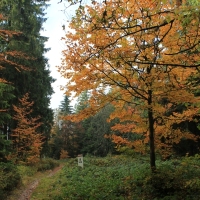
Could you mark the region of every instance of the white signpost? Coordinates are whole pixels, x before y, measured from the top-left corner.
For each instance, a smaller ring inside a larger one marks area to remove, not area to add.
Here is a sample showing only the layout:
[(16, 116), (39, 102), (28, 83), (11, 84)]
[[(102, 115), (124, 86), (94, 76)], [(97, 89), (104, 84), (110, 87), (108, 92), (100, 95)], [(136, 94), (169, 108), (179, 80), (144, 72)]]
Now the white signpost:
[(77, 158), (78, 158), (78, 166), (82, 167), (83, 169), (83, 155), (81, 154), (79, 154)]

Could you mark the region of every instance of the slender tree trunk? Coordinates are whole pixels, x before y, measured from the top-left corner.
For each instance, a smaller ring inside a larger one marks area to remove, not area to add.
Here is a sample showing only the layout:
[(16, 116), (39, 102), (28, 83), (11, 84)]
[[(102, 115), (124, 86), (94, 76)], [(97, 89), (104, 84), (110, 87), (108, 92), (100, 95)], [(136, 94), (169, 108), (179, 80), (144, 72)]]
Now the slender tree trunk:
[(148, 114), (149, 130), (149, 135), (150, 151), (150, 164), (152, 172), (154, 172), (156, 169), (156, 165), (155, 160), (156, 160), (155, 156), (155, 152), (154, 137), (154, 126), (153, 128), (154, 124), (153, 113), (151, 105), (152, 105), (152, 92), (150, 89), (148, 92), (149, 97), (148, 100), (148, 106), (149, 106), (148, 110)]
[(7, 124), (5, 122), (3, 125), (3, 134), (6, 135), (7, 135)]

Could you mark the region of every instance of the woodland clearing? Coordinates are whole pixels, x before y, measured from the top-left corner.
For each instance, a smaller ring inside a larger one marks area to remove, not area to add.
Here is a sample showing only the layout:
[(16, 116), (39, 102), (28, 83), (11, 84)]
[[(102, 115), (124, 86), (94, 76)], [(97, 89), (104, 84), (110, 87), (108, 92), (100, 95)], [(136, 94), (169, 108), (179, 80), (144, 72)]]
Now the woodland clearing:
[(39, 185), (32, 191), (31, 200), (87, 200), (100, 200), (104, 199), (109, 200), (120, 200), (124, 199), (131, 200), (139, 200), (143, 199), (154, 200), (172, 199), (179, 200), (179, 199), (196, 200), (200, 199), (200, 192), (199, 188), (200, 182), (199, 176), (200, 172), (200, 162), (199, 155), (192, 157), (175, 158), (170, 160), (163, 161), (159, 159), (157, 162), (158, 168), (153, 174), (149, 168), (149, 159), (147, 156), (135, 155), (130, 156), (115, 155), (102, 158), (98, 157), (85, 156), (83, 159), (83, 168), (77, 165), (77, 158), (71, 158), (65, 163), (61, 170), (52, 177), (47, 176), (41, 179)]

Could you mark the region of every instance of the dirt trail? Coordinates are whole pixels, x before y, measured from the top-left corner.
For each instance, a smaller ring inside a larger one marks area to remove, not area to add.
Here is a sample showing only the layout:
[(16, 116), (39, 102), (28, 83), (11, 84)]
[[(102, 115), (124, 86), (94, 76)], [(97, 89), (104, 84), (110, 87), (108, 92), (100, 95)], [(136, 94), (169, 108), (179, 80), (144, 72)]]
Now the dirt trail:
[(23, 190), (21, 194), (17, 197), (16, 197), (17, 199), (15, 200), (29, 200), (31, 196), (31, 195), (35, 189), (38, 185), (42, 177), (43, 179), (46, 176), (46, 177), (50, 177), (52, 176), (60, 170), (62, 169), (63, 165), (61, 165), (52, 170), (49, 170), (47, 174), (45, 173), (46, 174), (45, 176), (41, 176), (41, 178), (38, 178), (35, 180), (24, 189), (26, 190)]
[(31, 196), (32, 193), (39, 183), (41, 181), (38, 179), (36, 180), (29, 185), (23, 192), (19, 198), (18, 200), (29, 200)]

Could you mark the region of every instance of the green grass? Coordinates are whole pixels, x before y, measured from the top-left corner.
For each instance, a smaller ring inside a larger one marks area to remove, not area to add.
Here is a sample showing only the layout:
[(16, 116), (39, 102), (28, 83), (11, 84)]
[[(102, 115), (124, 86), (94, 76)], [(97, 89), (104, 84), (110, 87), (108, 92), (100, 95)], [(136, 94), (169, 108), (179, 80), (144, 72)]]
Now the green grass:
[[(49, 158), (45, 159), (43, 159), (38, 163), (33, 166), (19, 165), (14, 165), (13, 169), (14, 167), (13, 175), (9, 177), (9, 180), (5, 179), (8, 175), (8, 173), (1, 177), (4, 183), (6, 182), (7, 184), (14, 179), (14, 175), (19, 174), (20, 180), (17, 185), (16, 183), (12, 188), (10, 186), (10, 191), (5, 190), (3, 191), (4, 195), (4, 196), (1, 195), (1, 189), (0, 191), (0, 199), (14, 200), (18, 199), (18, 198), (28, 185), (32, 183), (34, 181), (41, 178), (42, 177), (46, 177), (48, 174), (48, 170), (53, 169), (58, 166), (62, 162), (59, 162)], [(1, 182), (0, 180), (0, 185), (2, 185)]]
[(46, 159), (40, 159), (42, 160), (38, 163), (32, 166), (20, 165), (17, 166), (17, 169), (21, 177), (22, 181), (22, 185), (26, 185), (25, 186), (32, 181), (38, 178), (43, 174), (44, 174), (44, 171), (50, 170), (55, 168), (55, 167), (59, 166), (59, 162), (55, 160), (48, 158)]
[(77, 159), (70, 159), (65, 164), (62, 170), (52, 177), (43, 178), (33, 194), (31, 200), (104, 200), (122, 200), (126, 199), (143, 200), (157, 200), (162, 199), (177, 200), (181, 199), (188, 200), (195, 200), (200, 199), (200, 157), (192, 158), (184, 158), (180, 160), (172, 160), (164, 162), (158, 161), (157, 163), (158, 169), (155, 174), (151, 174), (149, 167), (149, 161), (144, 157), (134, 158), (122, 156), (112, 157), (110, 156), (105, 158), (85, 157), (84, 160), (84, 168), (78, 167), (77, 164)]

